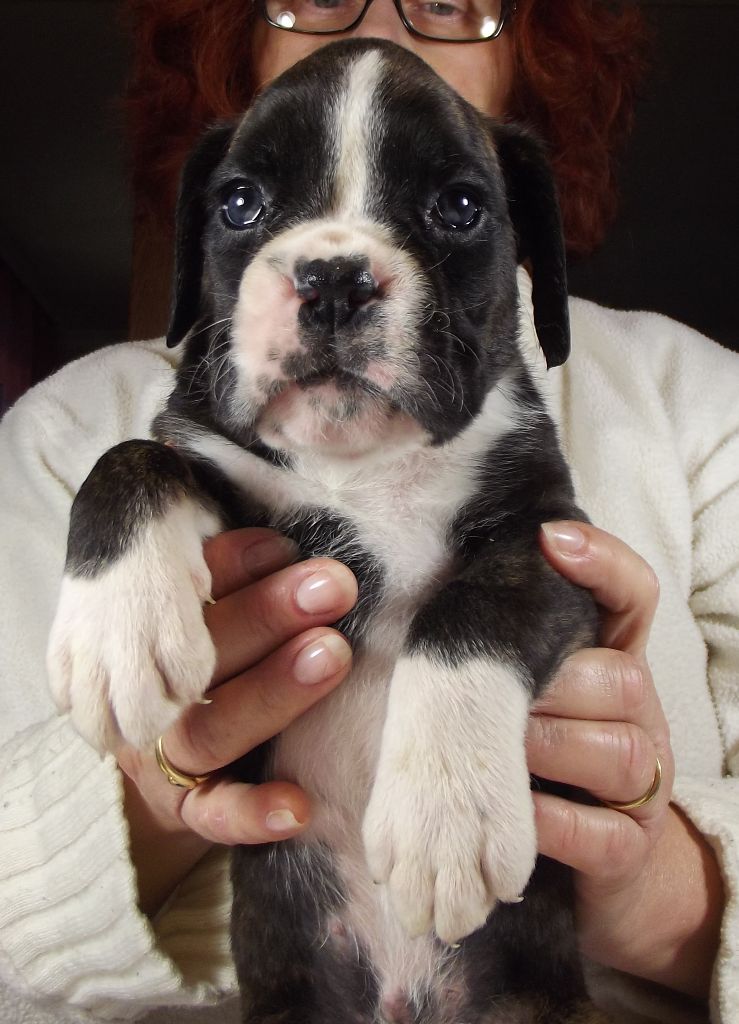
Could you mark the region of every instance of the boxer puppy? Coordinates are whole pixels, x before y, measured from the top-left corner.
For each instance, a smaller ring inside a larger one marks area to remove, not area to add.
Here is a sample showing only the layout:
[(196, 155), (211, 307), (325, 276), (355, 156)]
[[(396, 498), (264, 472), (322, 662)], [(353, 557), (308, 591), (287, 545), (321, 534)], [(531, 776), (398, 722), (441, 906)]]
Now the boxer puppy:
[(528, 710), (568, 654), (594, 640), (596, 620), (590, 595), (562, 579), (543, 559), (537, 540), (542, 521), (582, 517), (554, 428), (521, 349), (517, 266), (531, 266), (537, 335), (549, 366), (565, 361), (569, 340), (563, 243), (554, 188), (540, 148), (524, 131), (490, 121), (457, 96), (420, 59), (388, 42), (351, 40), (325, 47), (276, 79), (238, 123), (214, 127), (185, 167), (178, 212), (176, 295), (168, 343), (185, 345), (173, 393), (153, 426), (153, 440), (126, 441), (101, 457), (74, 503), (62, 597), (50, 644), (50, 676), (56, 699), (91, 743), (104, 750), (119, 737), (149, 745), (210, 685), (216, 655), (201, 612), (211, 586), (202, 541), (221, 530), (246, 525), (270, 525), (297, 541), (303, 556), (337, 557), (356, 573), (360, 596), (356, 608), (337, 625), (354, 645), (353, 671), (344, 684), (239, 767), (248, 779), (294, 779), (315, 798), (311, 827), (294, 840), (234, 851), (233, 945), (247, 1023), (280, 1024), (521, 1024), (602, 1021), (587, 1001), (575, 942), (569, 874), (537, 856), (534, 817), (524, 746)]

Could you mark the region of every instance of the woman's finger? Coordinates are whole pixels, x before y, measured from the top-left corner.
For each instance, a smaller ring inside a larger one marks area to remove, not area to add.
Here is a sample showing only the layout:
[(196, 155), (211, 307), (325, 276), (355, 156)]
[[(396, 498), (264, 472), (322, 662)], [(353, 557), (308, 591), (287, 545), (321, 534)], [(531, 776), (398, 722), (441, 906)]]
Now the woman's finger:
[[(348, 672), (351, 662), (351, 651), (345, 639), (334, 630), (318, 628), (296, 638), (246, 673), (229, 681), (213, 692), (212, 704), (193, 705), (162, 738), (163, 750), (170, 763), (183, 773), (197, 776), (222, 768), (280, 731), (338, 684)], [(149, 806), (163, 820), (169, 820), (176, 829), (183, 821), (181, 810), (188, 792), (169, 784), (157, 763), (154, 750), (138, 750), (126, 744), (117, 753), (119, 765)], [(307, 821), (309, 802), (304, 793), (292, 784), (274, 783), (288, 789), (255, 787), (265, 796), (284, 798), (298, 823)], [(230, 792), (225, 809), (231, 815), (226, 822), (213, 818), (207, 828), (204, 822), (196, 830), (202, 837), (234, 825), (236, 795), (249, 787)], [(207, 794), (224, 780), (216, 777), (192, 791)], [(212, 818), (225, 791), (218, 789), (216, 801), (207, 804)], [(259, 827), (275, 830), (277, 818)], [(244, 836), (245, 819), (239, 819), (239, 835)], [(283, 805), (270, 805), (273, 810), (280, 810)], [(249, 835), (263, 834), (253, 828)], [(255, 806), (251, 797), (248, 807)]]
[[(649, 736), (637, 726), (623, 722), (594, 722), (540, 715), (530, 718), (527, 740), (527, 759), (530, 772), (540, 777), (586, 790), (599, 800), (624, 803), (638, 800), (647, 793), (654, 782), (657, 763), (657, 752)], [(667, 779), (652, 800), (628, 812), (632, 817), (644, 824), (662, 814), (669, 799), (670, 785)]]
[(571, 581), (591, 591), (602, 612), (600, 643), (605, 647), (614, 648), (641, 657), (644, 653), (658, 600), (659, 588), (655, 573), (647, 563), (627, 545), (611, 535), (587, 523), (562, 521), (543, 524), (541, 534), (541, 546), (543, 552), (554, 568)]
[(214, 641), (218, 657), (212, 685), (217, 685), (260, 661), (289, 639), (316, 625), (325, 625), (335, 621), (351, 609), (357, 600), (357, 582), (351, 571), (343, 564), (327, 558), (316, 558), (287, 567), (249, 586), (228, 595), (205, 609), (205, 619)]
[(284, 782), (270, 782), (255, 786), (228, 779), (219, 779), (199, 786), (185, 794), (180, 809), (181, 820), (195, 832), (208, 841), (226, 845), (264, 843), (286, 838), (299, 833), (310, 820), (310, 801), (306, 794), (295, 785)]
[(221, 533), (205, 542), (203, 552), (212, 576), (212, 596), (216, 600), (234, 592), (294, 562), (300, 551), (294, 542), (273, 530), (264, 528), (244, 528)]
[(620, 814), (605, 807), (587, 807), (548, 793), (534, 793), (537, 839), (539, 852), (606, 884), (610, 881), (617, 883), (634, 871), (634, 865), (642, 865), (652, 841), (645, 829), (626, 814)]
[(656, 740), (667, 728), (663, 710), (645, 662), (623, 652), (606, 648), (588, 648), (577, 652), (564, 661), (552, 683), (533, 706), (533, 713), (604, 722), (631, 722), (643, 728)]
[(317, 627), (293, 639), (248, 671), (231, 679), (210, 692), (211, 703), (191, 705), (162, 739), (167, 759), (182, 772), (197, 775), (220, 769), (277, 734), (340, 683), (350, 669), (351, 649), (345, 638), (335, 630)]

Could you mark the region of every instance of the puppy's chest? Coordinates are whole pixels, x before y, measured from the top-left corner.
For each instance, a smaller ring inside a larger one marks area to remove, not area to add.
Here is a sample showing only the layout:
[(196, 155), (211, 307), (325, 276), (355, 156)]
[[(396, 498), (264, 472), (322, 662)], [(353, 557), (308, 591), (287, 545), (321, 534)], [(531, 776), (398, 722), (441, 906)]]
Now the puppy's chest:
[[(427, 466), (411, 464), (380, 475), (363, 475), (343, 480), (331, 475), (318, 478), (311, 488), (314, 498), (323, 499), (324, 507), (307, 503), (302, 512), (303, 540), (310, 552), (337, 558), (358, 569), (360, 586), (377, 588), (371, 608), (379, 612), (391, 605), (415, 604), (431, 588), (442, 580), (453, 558), (453, 540), (451, 526), (469, 486), (463, 486), (463, 480), (433, 480)], [(292, 510), (299, 521), (302, 511)]]
[(290, 469), (278, 466), (212, 438), (201, 439), (192, 448), (216, 463), (229, 480), (262, 510), (268, 524), (297, 540), (304, 557), (330, 556), (348, 564), (358, 576), (362, 625), (368, 626), (371, 612), (416, 603), (445, 579), (454, 560), (455, 545), (453, 524), (461, 508), (474, 496), (477, 488), (477, 459), (455, 447), (419, 450), (388, 464), (369, 460), (358, 465), (319, 457), (298, 457)]
[(392, 461), (343, 462), (314, 456), (296, 458), (290, 468), (280, 467), (211, 436), (194, 445), (198, 453), (216, 463), (229, 480), (262, 509), (268, 523), (297, 541), (304, 557), (328, 556), (349, 565), (360, 584), (358, 606), (336, 626), (348, 636), (355, 652), (351, 677), (283, 733), (275, 749), (274, 771), (281, 777), (295, 779), (333, 806), (341, 805), (352, 818), (359, 814), (376, 759), (377, 746), (384, 719), (388, 684), (414, 614), (451, 576), (456, 558), (454, 523), (460, 511), (475, 495), (479, 486), (478, 468), (490, 438), (465, 440), (465, 444), (417, 450)]
[[(385, 711), (388, 685), (415, 612), (446, 582), (456, 559), (453, 523), (461, 506), (475, 490), (475, 475), (470, 464), (464, 467), (448, 453), (426, 452), (379, 473), (370, 467), (354, 472), (314, 462), (302, 462), (293, 482), (291, 500), (282, 505), (273, 499), (271, 518), (273, 525), (297, 538), (305, 553), (335, 557), (353, 568), (360, 586), (357, 609), (336, 625), (349, 636), (354, 648), (353, 671), (342, 686), (284, 734), (275, 752), (275, 770), (283, 777), (294, 777), (333, 806), (342, 805), (352, 817), (360, 812), (374, 767)], [(315, 751), (331, 752), (329, 758), (316, 758)]]

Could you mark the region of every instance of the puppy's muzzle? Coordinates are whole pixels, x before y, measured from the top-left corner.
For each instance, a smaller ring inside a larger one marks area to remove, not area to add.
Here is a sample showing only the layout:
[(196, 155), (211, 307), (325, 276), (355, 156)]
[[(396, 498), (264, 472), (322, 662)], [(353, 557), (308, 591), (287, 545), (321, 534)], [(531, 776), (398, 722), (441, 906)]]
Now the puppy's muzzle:
[(366, 257), (340, 256), (329, 260), (319, 259), (298, 263), (295, 268), (295, 291), (303, 302), (298, 314), (300, 325), (334, 332), (351, 324), (356, 318), (357, 313), (378, 295), (378, 284), (370, 269), (369, 261)]

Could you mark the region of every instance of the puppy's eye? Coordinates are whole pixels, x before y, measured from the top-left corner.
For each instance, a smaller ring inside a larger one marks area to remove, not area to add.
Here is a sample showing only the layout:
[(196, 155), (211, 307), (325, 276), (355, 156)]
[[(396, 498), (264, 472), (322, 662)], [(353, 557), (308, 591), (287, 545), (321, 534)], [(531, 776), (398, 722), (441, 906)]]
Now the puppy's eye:
[(479, 217), (482, 209), (477, 197), (468, 189), (457, 187), (446, 190), (440, 194), (433, 209), (433, 213), (444, 226), (453, 229), (464, 229), (472, 227)]
[(225, 196), (222, 206), (223, 217), (228, 227), (240, 230), (250, 227), (257, 223), (263, 215), (266, 207), (265, 199), (262, 193), (258, 188), (248, 185), (242, 185), (233, 189)]

